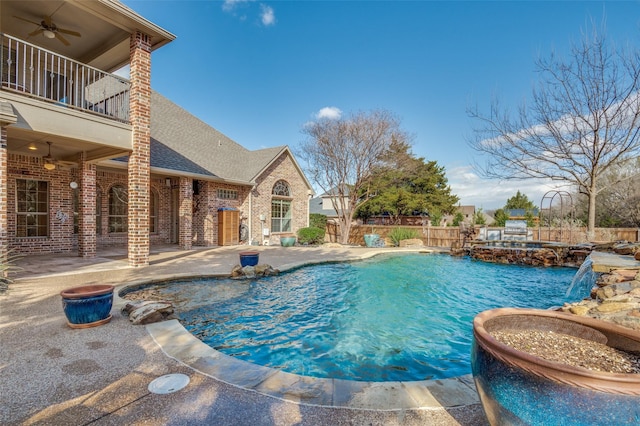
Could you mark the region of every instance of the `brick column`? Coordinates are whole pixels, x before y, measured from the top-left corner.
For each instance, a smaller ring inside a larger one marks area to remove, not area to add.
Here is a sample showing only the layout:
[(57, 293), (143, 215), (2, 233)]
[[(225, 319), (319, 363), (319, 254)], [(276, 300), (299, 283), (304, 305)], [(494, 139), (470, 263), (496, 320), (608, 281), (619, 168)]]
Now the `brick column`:
[(189, 250), (192, 248), (193, 236), (192, 232), (193, 212), (193, 181), (189, 178), (181, 177), (179, 184), (179, 246), (184, 250)]
[(92, 258), (96, 256), (96, 166), (85, 162), (84, 153), (80, 157), (80, 165), (79, 215), (78, 246), (79, 256), (86, 258)]
[(7, 142), (8, 138), (7, 134), (7, 130), (5, 126), (0, 126), (0, 207), (0, 261), (5, 260), (8, 252), (8, 216), (7, 212), (8, 206), (8, 161)]
[(149, 202), (150, 180), (150, 108), (151, 88), (150, 83), (151, 61), (150, 37), (138, 31), (130, 38), (130, 120), (132, 128), (132, 152), (129, 158), (128, 167), (128, 253), (129, 265), (135, 267), (149, 265)]

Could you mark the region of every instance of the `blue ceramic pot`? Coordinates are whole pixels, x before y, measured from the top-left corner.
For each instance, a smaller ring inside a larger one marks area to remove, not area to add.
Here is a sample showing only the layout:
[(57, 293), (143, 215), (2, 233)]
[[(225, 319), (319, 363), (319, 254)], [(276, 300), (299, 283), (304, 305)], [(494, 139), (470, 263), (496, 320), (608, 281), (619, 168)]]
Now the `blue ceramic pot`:
[(240, 252), (239, 255), (240, 259), (240, 263), (242, 267), (249, 266), (255, 266), (258, 264), (259, 260), (259, 252), (255, 251), (248, 251), (244, 252)]
[(296, 241), (296, 237), (281, 237), (280, 240), (281, 246), (286, 247), (291, 247), (295, 245)]
[(472, 346), (471, 363), (475, 384), (487, 418), (492, 425), (543, 425), (556, 424), (589, 425), (640, 425), (640, 375), (599, 372), (553, 362), (519, 351), (499, 342), (491, 336), (491, 330), (516, 329), (531, 329), (553, 331), (603, 343), (616, 348), (631, 352), (640, 352), (640, 333), (602, 321), (554, 311), (505, 308), (482, 312), (474, 320), (474, 338)]
[(110, 285), (88, 285), (68, 289), (61, 292), (63, 309), (68, 321), (68, 325), (73, 328), (84, 328), (91, 327), (103, 324), (107, 322), (111, 319), (110, 313), (113, 302), (113, 294), (114, 286)]
[(366, 247), (376, 247), (378, 241), (380, 237), (378, 234), (364, 234), (364, 239)]

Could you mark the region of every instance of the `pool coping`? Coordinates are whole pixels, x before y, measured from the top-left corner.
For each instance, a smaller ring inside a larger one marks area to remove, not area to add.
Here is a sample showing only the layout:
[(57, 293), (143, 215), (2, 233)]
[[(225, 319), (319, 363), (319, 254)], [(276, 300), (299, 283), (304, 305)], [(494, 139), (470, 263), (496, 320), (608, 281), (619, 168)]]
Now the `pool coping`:
[[(177, 319), (145, 325), (147, 331), (155, 342), (167, 356), (207, 376), (236, 387), (287, 401), (313, 406), (382, 411), (390, 411), (410, 409), (441, 409), (480, 404), (472, 374), (452, 378), (417, 381), (370, 382), (339, 379), (318, 378), (299, 375), (247, 362), (222, 353), (205, 344), (183, 327)], [(122, 290), (150, 283), (173, 279), (194, 278), (194, 274), (175, 274), (168, 276), (129, 282), (120, 286), (114, 301), (116, 305), (123, 306), (127, 301), (119, 297)], [(308, 260), (281, 265), (277, 270), (284, 272), (310, 265), (335, 262), (323, 260)], [(362, 260), (383, 254), (391, 254), (386, 249), (359, 254), (356, 258), (337, 262)], [(421, 247), (398, 250), (393, 252), (442, 253), (446, 251)], [(213, 274), (208, 277), (228, 277), (230, 274)]]
[(154, 341), (167, 356), (207, 376), (233, 386), (283, 400), (313, 406), (384, 411), (412, 409), (440, 409), (479, 404), (479, 400), (471, 374), (448, 379), (398, 382), (369, 382), (319, 378), (294, 374), (244, 361), (222, 353), (210, 347), (191, 334), (176, 319), (146, 325), (146, 329)]

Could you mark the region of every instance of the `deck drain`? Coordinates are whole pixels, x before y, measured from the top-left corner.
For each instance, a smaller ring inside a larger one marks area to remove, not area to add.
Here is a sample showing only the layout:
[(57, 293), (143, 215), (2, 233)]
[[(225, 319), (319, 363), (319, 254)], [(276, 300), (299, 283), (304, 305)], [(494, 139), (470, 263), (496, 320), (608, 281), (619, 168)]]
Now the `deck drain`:
[(159, 377), (152, 381), (148, 386), (148, 390), (153, 393), (158, 394), (167, 394), (172, 393), (178, 391), (182, 389), (189, 384), (190, 379), (187, 375), (183, 374), (168, 374)]

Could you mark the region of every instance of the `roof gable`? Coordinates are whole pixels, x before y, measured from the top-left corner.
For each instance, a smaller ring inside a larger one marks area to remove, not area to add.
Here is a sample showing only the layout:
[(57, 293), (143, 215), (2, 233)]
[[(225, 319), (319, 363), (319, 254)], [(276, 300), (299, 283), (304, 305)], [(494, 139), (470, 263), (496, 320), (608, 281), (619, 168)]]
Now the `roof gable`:
[(150, 166), (190, 173), (209, 175), (219, 179), (250, 184), (286, 147), (277, 147), (254, 151), (250, 151), (171, 101), (156, 92), (152, 92), (151, 103), (151, 135), (153, 143), (152, 149), (158, 150), (158, 155), (152, 155)]

